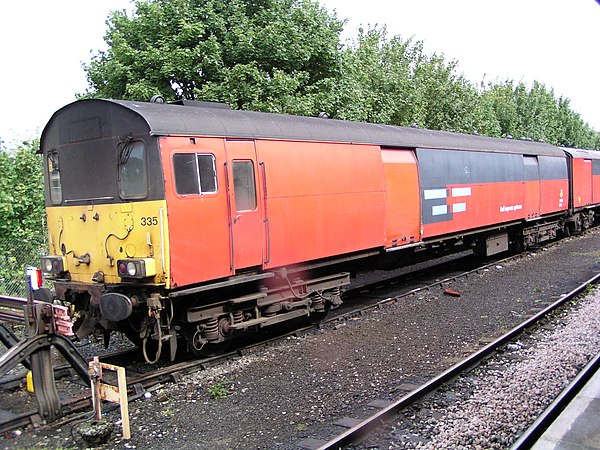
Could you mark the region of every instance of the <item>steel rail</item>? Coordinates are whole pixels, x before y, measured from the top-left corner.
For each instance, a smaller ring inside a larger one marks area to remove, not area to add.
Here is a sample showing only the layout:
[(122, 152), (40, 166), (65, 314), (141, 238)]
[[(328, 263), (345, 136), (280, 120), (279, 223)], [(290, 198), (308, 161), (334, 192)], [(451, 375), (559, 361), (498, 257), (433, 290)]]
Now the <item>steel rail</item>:
[(24, 318), (24, 314), (22, 311), (18, 311), (7, 309), (0, 309), (0, 321), (15, 323), (23, 323)]
[(598, 353), (582, 370), (576, 377), (561, 393), (511, 447), (510, 450), (520, 450), (529, 449), (536, 442), (558, 417), (566, 407), (576, 396), (583, 388), (587, 382), (591, 379), (600, 368), (600, 353)]
[(27, 299), (19, 297), (15, 297), (4, 295), (0, 295), (0, 307), (14, 308), (19, 309), (23, 309), (27, 304)]
[[(19, 297), (15, 297), (4, 295), (0, 295), (0, 320), (7, 322), (16, 323), (20, 322), (23, 323), (24, 317), (24, 309), (27, 305), (27, 299)], [(39, 303), (38, 301), (34, 301), (34, 303)]]
[(492, 353), (498, 348), (504, 345), (522, 333), (548, 314), (557, 309), (583, 291), (590, 285), (597, 283), (600, 277), (599, 273), (527, 320), (484, 347), (461, 362), (456, 364), (410, 393), (324, 444), (317, 449), (324, 450), (339, 449), (352, 443), (367, 435), (371, 431), (379, 427), (381, 423), (394, 416), (404, 409), (451, 380)]
[(25, 427), (31, 425), (33, 426), (42, 422), (42, 420), (37, 410), (14, 415), (0, 423), (0, 433), (5, 433), (16, 429)]

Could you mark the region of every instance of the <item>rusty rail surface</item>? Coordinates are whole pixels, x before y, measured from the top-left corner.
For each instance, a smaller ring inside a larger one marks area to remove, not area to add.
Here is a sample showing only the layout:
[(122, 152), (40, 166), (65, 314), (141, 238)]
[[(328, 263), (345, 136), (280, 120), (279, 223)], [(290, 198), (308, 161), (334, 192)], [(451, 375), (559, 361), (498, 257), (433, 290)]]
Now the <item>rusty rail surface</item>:
[(24, 308), (27, 304), (27, 299), (18, 297), (13, 297), (4, 295), (0, 295), (0, 321), (15, 323), (23, 323), (24, 319)]

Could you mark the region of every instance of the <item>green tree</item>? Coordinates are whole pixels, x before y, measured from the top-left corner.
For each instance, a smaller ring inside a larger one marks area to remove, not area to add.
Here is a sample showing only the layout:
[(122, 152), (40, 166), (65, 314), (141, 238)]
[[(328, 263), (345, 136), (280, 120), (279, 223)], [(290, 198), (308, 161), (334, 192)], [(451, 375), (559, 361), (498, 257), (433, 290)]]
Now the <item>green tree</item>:
[(481, 95), (485, 102), (490, 105), (493, 110), (499, 127), (498, 136), (501, 137), (512, 136), (516, 131), (519, 120), (515, 102), (513, 82), (508, 80), (503, 83), (490, 84), (484, 90)]
[(541, 140), (556, 145), (584, 148), (599, 148), (600, 138), (600, 133), (596, 132), (571, 108), (569, 99), (557, 98), (553, 90), (548, 88), (542, 83), (534, 81), (530, 89), (524, 82), (516, 83), (510, 79), (501, 83), (490, 83), (483, 90), (481, 94), (482, 101), (490, 105), (495, 114), (499, 128), (499, 136), (511, 136), (515, 138), (525, 138), (535, 140)]
[(422, 42), (410, 39), (404, 40), (399, 35), (388, 39), (385, 27), (359, 31), (358, 39), (342, 50), (342, 70), (339, 78), (334, 81), (334, 87), (324, 109), (337, 118), (398, 125), (417, 125), (428, 128), (468, 132), (495, 130), (497, 126), (491, 107), (479, 102), (479, 94), (476, 88), (462, 76), (457, 74), (456, 61), (448, 61), (441, 55), (429, 55), (424, 52)]
[(336, 76), (339, 69), (339, 35), (343, 23), (312, 0), (148, 0), (137, 2), (135, 11), (130, 18), (124, 11), (111, 13), (107, 22), (108, 28), (105, 39), (109, 47), (107, 51), (96, 54), (85, 68), (90, 86), (86, 96), (145, 100), (159, 93), (168, 99), (198, 99), (226, 102), (237, 108), (278, 112), (311, 113), (311, 102), (303, 97), (313, 95), (323, 81)]
[(5, 149), (0, 149), (0, 292), (9, 293), (15, 295), (24, 295), (23, 269), (27, 265), (39, 266), (39, 257), (44, 241), (44, 188), (41, 158), (35, 153), (40, 142), (36, 139), (22, 143), (10, 152)]
[(558, 144), (569, 147), (578, 147), (600, 149), (600, 132), (596, 132), (591, 129), (588, 124), (583, 121), (579, 114), (573, 111), (570, 106), (570, 99), (561, 97), (558, 101), (558, 115), (559, 123)]

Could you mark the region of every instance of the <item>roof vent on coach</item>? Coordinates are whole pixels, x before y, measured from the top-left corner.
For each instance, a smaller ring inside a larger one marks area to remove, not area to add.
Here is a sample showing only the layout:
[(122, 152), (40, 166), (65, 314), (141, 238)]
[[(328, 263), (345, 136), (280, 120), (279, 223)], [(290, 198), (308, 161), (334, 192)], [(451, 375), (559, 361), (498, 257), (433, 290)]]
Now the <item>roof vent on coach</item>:
[(231, 105), (224, 103), (213, 102), (207, 101), (201, 101), (181, 99), (170, 103), (170, 104), (177, 105), (192, 107), (214, 108), (221, 109), (231, 109)]
[(163, 97), (160, 95), (153, 95), (150, 100), (149, 102), (151, 103), (164, 104), (165, 102), (164, 97)]

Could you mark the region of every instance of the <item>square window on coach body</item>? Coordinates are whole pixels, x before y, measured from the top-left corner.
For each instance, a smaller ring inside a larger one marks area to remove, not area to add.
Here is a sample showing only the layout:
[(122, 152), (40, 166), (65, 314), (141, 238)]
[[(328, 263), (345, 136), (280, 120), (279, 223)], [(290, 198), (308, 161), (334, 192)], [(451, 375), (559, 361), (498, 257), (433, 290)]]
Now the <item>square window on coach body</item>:
[(208, 194), (217, 192), (217, 182), (215, 160), (214, 154), (178, 153), (173, 155), (173, 167), (176, 191), (178, 195)]

